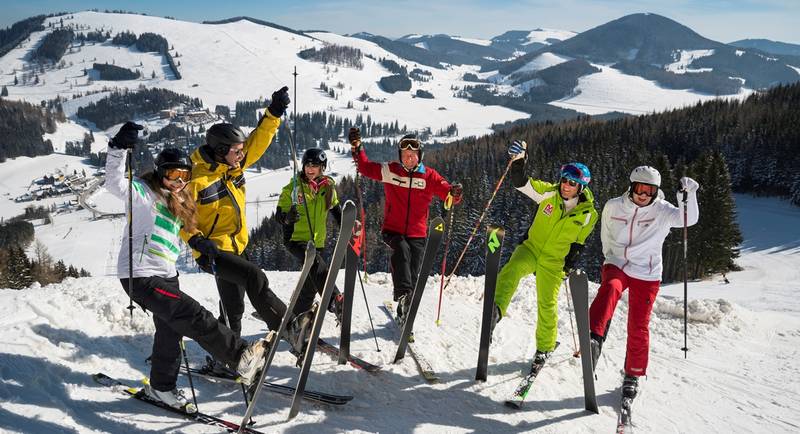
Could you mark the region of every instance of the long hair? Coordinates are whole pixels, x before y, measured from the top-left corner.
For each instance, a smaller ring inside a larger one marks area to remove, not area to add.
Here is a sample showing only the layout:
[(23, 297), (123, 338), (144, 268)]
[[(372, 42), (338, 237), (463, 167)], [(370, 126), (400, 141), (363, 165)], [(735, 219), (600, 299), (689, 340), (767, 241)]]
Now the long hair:
[(173, 193), (163, 186), (160, 178), (155, 172), (151, 171), (140, 177), (145, 181), (152, 191), (159, 195), (170, 211), (174, 215), (183, 223), (183, 229), (189, 232), (195, 231), (197, 225), (196, 214), (197, 209), (195, 201), (186, 190), (185, 188), (177, 193)]

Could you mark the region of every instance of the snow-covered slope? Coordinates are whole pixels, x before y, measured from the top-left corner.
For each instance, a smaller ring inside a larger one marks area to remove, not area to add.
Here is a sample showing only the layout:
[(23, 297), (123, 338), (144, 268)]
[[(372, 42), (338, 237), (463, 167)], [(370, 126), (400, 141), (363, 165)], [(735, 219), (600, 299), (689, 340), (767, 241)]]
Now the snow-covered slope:
[[(431, 128), (434, 132), (456, 122), (462, 136), (487, 134), (491, 124), (524, 118), (526, 114), (500, 107), (488, 107), (451, 97), (450, 86), (460, 81), (461, 74), (415, 65), (397, 57), (375, 45), (357, 38), (320, 33), (303, 36), (244, 20), (225, 24), (202, 24), (141, 15), (82, 12), (64, 17), (64, 25), (79, 26), (82, 32), (103, 29), (115, 34), (126, 30), (138, 34), (151, 32), (164, 36), (169, 43), (183, 78), (176, 81), (163, 56), (111, 45), (109, 40), (102, 44), (88, 43), (64, 55), (65, 68), (48, 70), (39, 76), (43, 83), (13, 86), (14, 72), (20, 77), (30, 65), (24, 58), (39, 42), (49, 30), (33, 33), (29, 42), (0, 58), (1, 84), (8, 84), (11, 99), (21, 99), (38, 104), (41, 100), (100, 90), (104, 87), (136, 88), (140, 86), (161, 87), (202, 99), (206, 107), (213, 110), (217, 103), (233, 107), (236, 101), (266, 97), (283, 85), (293, 86), (292, 71), (297, 67), (297, 104), (299, 112), (326, 111), (354, 119), (358, 115), (370, 115), (375, 122), (398, 122), (414, 129)], [(363, 70), (303, 60), (296, 54), (302, 50), (323, 47), (323, 41), (360, 48), (375, 59), (363, 58)], [(410, 70), (416, 67), (434, 72), (433, 80), (426, 83), (414, 82), (411, 92), (386, 93), (377, 85), (378, 79), (391, 73), (377, 63), (380, 58), (393, 59)], [(141, 71), (144, 76), (140, 80), (118, 81), (89, 81), (82, 73), (95, 62), (106, 62)], [(342, 88), (336, 88), (337, 100), (318, 90), (321, 82), (333, 87), (342, 82)], [(437, 99), (425, 100), (411, 98), (418, 87), (430, 91)], [(375, 99), (386, 99), (386, 103), (362, 103), (356, 99), (365, 92)], [(78, 108), (68, 103), (67, 115), (72, 114)], [(58, 24), (61, 17), (47, 20)], [(355, 108), (347, 109), (348, 102), (353, 102)]]
[[(483, 277), (456, 278), (445, 296), (441, 327), (434, 326), (438, 276), (429, 279), (416, 324), (417, 343), (443, 378), (438, 385), (425, 384), (410, 358), (392, 365), (395, 346), (388, 319), (378, 307), (392, 294), (389, 275), (375, 272), (365, 284), (381, 352), (376, 351), (362, 294), (356, 290), (352, 352), (384, 367), (374, 376), (337, 363), (324, 355), (316, 354), (308, 388), (355, 395), (354, 401), (342, 408), (333, 409), (304, 402), (300, 416), (286, 423), (289, 399), (267, 394), (257, 403), (255, 428), (268, 432), (609, 432), (613, 429), (625, 349), (624, 320), (627, 310), (627, 296), (622, 298), (596, 373), (600, 415), (584, 412), (579, 360), (573, 357), (566, 294), (561, 295), (559, 317), (560, 348), (540, 375), (524, 411), (511, 411), (502, 405), (534, 354), (535, 292), (533, 279), (524, 279), (507, 315), (496, 329), (487, 383), (474, 382)], [(797, 432), (800, 416), (795, 397), (800, 393), (796, 360), (800, 341), (800, 326), (793, 284), (779, 285), (763, 276), (779, 276), (791, 283), (800, 264), (799, 240), (787, 239), (779, 229), (800, 224), (800, 211), (771, 200), (738, 196), (738, 212), (746, 242), (739, 262), (746, 270), (729, 274), (730, 284), (722, 285), (718, 278), (705, 282), (690, 282), (689, 358), (682, 358), (683, 334), (681, 284), (666, 288), (656, 302), (651, 327), (651, 365), (634, 408), (639, 432)], [(4, 332), (0, 338), (0, 431), (27, 433), (74, 432), (219, 432), (213, 428), (189, 423), (95, 385), (89, 375), (102, 371), (134, 384), (149, 372), (144, 360), (150, 351), (153, 328), (150, 317), (137, 310), (129, 319), (125, 294), (115, 277), (69, 279), (61, 284), (18, 291), (0, 289), (0, 321)], [(240, 390), (227, 385), (195, 380), (201, 411), (238, 421), (244, 411)], [(180, 277), (183, 289), (212, 310), (216, 310), (217, 294), (211, 275), (184, 273)], [(272, 375), (275, 382), (292, 383), (297, 372), (291, 356), (281, 346)], [(286, 298), (298, 273), (266, 271), (274, 291)], [(246, 315), (243, 333), (248, 339), (263, 335), (261, 323)], [(198, 365), (205, 355), (193, 341), (187, 344), (190, 361)], [(321, 334), (335, 343), (338, 330), (329, 316)], [(109, 242), (95, 247), (96, 260), (115, 246)], [(187, 378), (180, 378), (180, 387), (188, 387)], [(767, 221), (761, 213), (775, 210)], [(590, 300), (597, 287), (591, 284)]]

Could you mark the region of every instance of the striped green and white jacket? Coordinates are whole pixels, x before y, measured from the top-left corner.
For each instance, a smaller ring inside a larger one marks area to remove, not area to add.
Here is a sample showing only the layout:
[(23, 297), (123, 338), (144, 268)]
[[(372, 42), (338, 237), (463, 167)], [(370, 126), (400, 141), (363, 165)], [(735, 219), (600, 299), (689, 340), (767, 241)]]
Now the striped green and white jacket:
[[(133, 234), (133, 277), (150, 277), (155, 276), (167, 278), (177, 275), (175, 263), (180, 253), (181, 240), (178, 234), (182, 224), (170, 211), (159, 195), (152, 191), (143, 179), (135, 178), (133, 182), (132, 214)], [(108, 191), (128, 204), (128, 182), (125, 176), (125, 166), (126, 150), (108, 148), (105, 187)], [(125, 278), (129, 276), (128, 263), (128, 224), (126, 224), (118, 258), (117, 270), (119, 278)]]

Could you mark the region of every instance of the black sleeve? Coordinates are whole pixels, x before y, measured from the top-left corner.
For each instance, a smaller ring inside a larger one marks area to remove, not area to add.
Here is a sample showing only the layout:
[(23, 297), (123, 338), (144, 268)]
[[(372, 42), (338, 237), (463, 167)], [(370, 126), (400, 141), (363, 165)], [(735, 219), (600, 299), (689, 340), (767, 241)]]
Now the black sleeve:
[(278, 223), (284, 226), (286, 225), (285, 218), (286, 213), (279, 207), (277, 207), (277, 210), (275, 214), (275, 218)]
[(337, 204), (329, 210), (331, 215), (334, 217), (337, 226), (341, 226), (342, 213), (341, 206), (340, 204)]
[(578, 258), (584, 247), (583, 244), (576, 243), (572, 243), (569, 251), (565, 257), (565, 261), (564, 269), (566, 270), (573, 269), (577, 262)]
[(511, 164), (510, 172), (512, 184), (515, 188), (520, 188), (525, 186), (528, 182), (528, 178), (525, 174), (525, 167), (526, 159), (520, 158)]

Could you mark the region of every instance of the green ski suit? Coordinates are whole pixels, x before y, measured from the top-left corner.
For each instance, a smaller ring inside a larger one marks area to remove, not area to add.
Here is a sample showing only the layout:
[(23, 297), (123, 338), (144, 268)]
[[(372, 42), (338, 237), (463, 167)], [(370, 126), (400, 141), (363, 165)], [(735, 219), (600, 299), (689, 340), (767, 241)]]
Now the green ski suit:
[[(587, 187), (580, 193), (577, 205), (568, 212), (559, 191), (560, 185), (530, 178), (520, 186), (516, 183), (518, 189), (539, 204), (533, 223), (528, 231), (527, 239), (517, 246), (509, 260), (503, 267), (498, 276), (495, 302), (499, 307), (503, 316), (522, 278), (530, 274), (535, 274), (538, 306), (536, 336), (537, 350), (547, 352), (554, 350), (557, 334), (557, 299), (561, 283), (565, 276), (564, 270), (565, 256), (569, 253), (572, 243), (584, 244), (598, 219), (598, 214), (594, 206), (593, 195)], [(521, 170), (523, 166), (516, 168)]]

